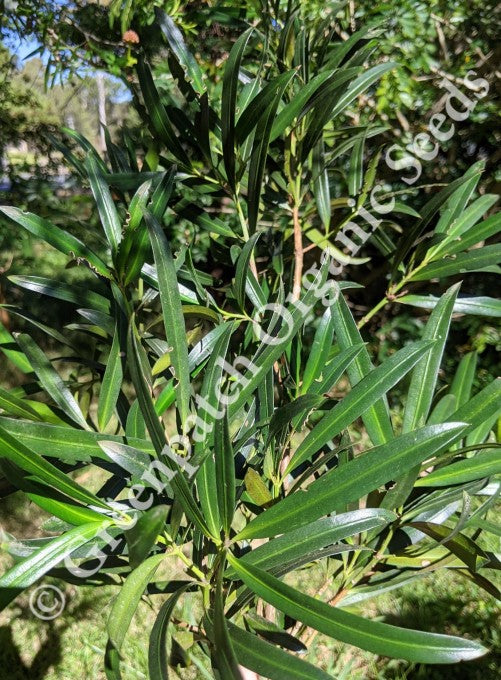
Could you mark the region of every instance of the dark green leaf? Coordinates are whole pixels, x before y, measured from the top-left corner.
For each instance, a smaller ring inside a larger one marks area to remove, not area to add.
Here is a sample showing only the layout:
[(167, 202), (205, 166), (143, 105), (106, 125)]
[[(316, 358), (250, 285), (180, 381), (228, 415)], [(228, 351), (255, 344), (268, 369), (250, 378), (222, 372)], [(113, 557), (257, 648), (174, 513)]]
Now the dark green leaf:
[(372, 449), (339, 467), (332, 470), (319, 479), (311, 483), (307, 490), (293, 493), (269, 508), (251, 521), (237, 536), (238, 540), (259, 537), (269, 537), (301, 527), (323, 516), (343, 508), (345, 504), (357, 500), (382, 485), (399, 477), (403, 472), (429, 458), (459, 438), (466, 428), (463, 423), (448, 424), (429, 426), (393, 439), (387, 443)]
[(478, 643), (456, 637), (433, 634), (407, 629), (369, 620), (332, 607), (285, 584), (269, 574), (251, 565), (245, 564), (229, 555), (230, 564), (249, 588), (260, 597), (288, 615), (321, 632), (343, 642), (357, 646), (377, 654), (399, 658), (420, 663), (449, 663), (476, 658), (488, 651)]

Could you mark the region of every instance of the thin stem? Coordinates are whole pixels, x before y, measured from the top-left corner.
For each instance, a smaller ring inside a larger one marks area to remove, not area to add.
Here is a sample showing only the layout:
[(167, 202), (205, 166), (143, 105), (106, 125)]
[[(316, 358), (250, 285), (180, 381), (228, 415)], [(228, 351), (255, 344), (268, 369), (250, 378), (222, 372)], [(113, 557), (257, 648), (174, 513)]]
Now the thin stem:
[(303, 251), (302, 232), (299, 217), (299, 210), (297, 202), (295, 202), (292, 210), (294, 237), (294, 263), (295, 261), (293, 288), (292, 295), (294, 300), (299, 300), (301, 292), (301, 286), (303, 270)]
[[(245, 241), (247, 242), (250, 237), (248, 229), (247, 222), (243, 213), (241, 205), (237, 195), (236, 194), (233, 198), (237, 211), (242, 229), (242, 233)], [(249, 266), (257, 281), (259, 281), (257, 269), (255, 261), (253, 256), (251, 256)]]

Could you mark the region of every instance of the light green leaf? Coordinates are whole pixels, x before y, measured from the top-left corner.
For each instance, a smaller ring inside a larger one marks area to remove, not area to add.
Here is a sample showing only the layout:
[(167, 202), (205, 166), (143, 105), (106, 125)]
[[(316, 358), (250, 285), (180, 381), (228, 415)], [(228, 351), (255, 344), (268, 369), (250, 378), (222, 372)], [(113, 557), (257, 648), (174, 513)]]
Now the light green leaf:
[[(485, 296), (480, 297), (462, 298), (457, 298), (454, 304), (453, 313), (469, 314), (490, 317), (501, 317), (501, 301), (497, 299)], [(398, 303), (411, 305), (417, 307), (427, 309), (434, 309), (440, 299), (433, 296), (418, 295), (410, 294), (397, 299)]]
[[(324, 547), (354, 535), (377, 528), (382, 528), (396, 519), (396, 515), (386, 510), (376, 509), (363, 509), (317, 520), (298, 529), (292, 531), (288, 531), (279, 537), (261, 545), (244, 555), (241, 559), (243, 563), (257, 566), (268, 571), (278, 568), (282, 574), (289, 563), (293, 563), (300, 558), (308, 559), (308, 555)], [(236, 578), (234, 572), (230, 577)]]
[(56, 489), (73, 499), (91, 505), (110, 510), (109, 505), (86, 490), (53, 465), (31, 450), (7, 431), (0, 427), (0, 457), (4, 457), (10, 460), (24, 470), (33, 474), (43, 482)]
[(433, 278), (441, 278), (457, 274), (466, 273), (472, 271), (479, 271), (492, 265), (497, 265), (501, 260), (501, 245), (497, 244), (475, 249), (450, 257), (446, 257), (436, 262), (431, 263), (418, 271), (412, 276), (411, 280), (418, 281), (429, 280)]
[(433, 398), (441, 362), (447, 338), (454, 305), (460, 284), (456, 284), (449, 289), (440, 299), (429, 318), (422, 336), (423, 341), (433, 342), (433, 344), (424, 354), (413, 370), (406, 403), (402, 427), (405, 433), (423, 425), (426, 421)]
[(166, 646), (166, 638), (169, 621), (172, 615), (180, 596), (186, 591), (190, 584), (186, 584), (177, 590), (165, 601), (160, 609), (153, 625), (149, 639), (148, 660), (148, 668), (150, 680), (168, 680), (168, 662)]
[(156, 6), (155, 13), (157, 21), (176, 59), (183, 69), (196, 92), (201, 95), (205, 93), (205, 87), (203, 83), (203, 74), (197, 62), (194, 57), (188, 49), (185, 43), (181, 32), (170, 16)]

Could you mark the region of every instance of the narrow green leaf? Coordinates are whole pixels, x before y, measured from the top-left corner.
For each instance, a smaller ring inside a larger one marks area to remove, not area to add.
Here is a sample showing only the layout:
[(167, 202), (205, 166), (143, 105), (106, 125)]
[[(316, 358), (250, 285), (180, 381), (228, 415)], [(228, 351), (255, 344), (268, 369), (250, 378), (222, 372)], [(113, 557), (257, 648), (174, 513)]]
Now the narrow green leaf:
[(97, 443), (104, 453), (106, 458), (109, 459), (129, 474), (134, 477), (140, 478), (144, 483), (147, 478), (148, 473), (151, 473), (151, 456), (147, 453), (134, 447), (118, 441), (114, 441), (102, 440)]
[(488, 562), (488, 557), (477, 545), (472, 539), (462, 534), (452, 534), (453, 530), (444, 525), (427, 522), (411, 522), (410, 525), (434, 539), (441, 545), (443, 545), (462, 561), (474, 572), (481, 566)]
[(439, 468), (430, 473), (425, 476), (418, 479), (415, 486), (422, 487), (439, 487), (465, 483), (470, 481), (489, 477), (495, 474), (501, 473), (501, 456), (498, 450), (479, 452), (471, 458), (464, 459)]
[(103, 276), (110, 278), (110, 273), (107, 266), (97, 255), (78, 239), (72, 235), (56, 226), (50, 221), (28, 212), (24, 212), (17, 208), (8, 206), (0, 206), (0, 212), (2, 212), (9, 218), (21, 226), (36, 237), (41, 239), (58, 250), (74, 259), (82, 259), (88, 263), (90, 267)]
[(457, 421), (468, 423), (468, 427), (465, 434), (469, 434), (484, 423), (496, 418), (501, 412), (501, 378), (496, 378), (495, 380), (460, 407), (448, 418), (448, 422)]
[(78, 404), (70, 391), (52, 365), (46, 356), (30, 336), (23, 334), (17, 334), (16, 340), (32, 365), (44, 389), (54, 401), (70, 418), (84, 429), (89, 430), (90, 428), (86, 421)]
[(156, 266), (164, 324), (167, 341), (172, 349), (170, 351), (171, 361), (175, 372), (177, 403), (183, 427), (188, 416), (191, 389), (185, 324), (177, 284), (177, 276), (169, 244), (157, 220), (151, 215), (146, 215), (147, 222)]
[(290, 127), (295, 119), (303, 114), (303, 110), (318, 90), (332, 75), (332, 71), (325, 71), (316, 75), (307, 83), (301, 86), (298, 92), (292, 97), (290, 102), (283, 107), (274, 120), (270, 137), (270, 143), (277, 138), (285, 131), (287, 127)]
[(296, 656), (289, 654), (278, 647), (236, 626), (228, 621), (227, 623), (229, 635), (238, 661), (241, 665), (258, 674), (271, 680), (332, 680), (332, 676)]
[(197, 93), (201, 96), (205, 91), (205, 87), (203, 83), (203, 74), (197, 62), (194, 57), (188, 49), (185, 43), (181, 32), (174, 22), (171, 17), (158, 7), (155, 7), (155, 17), (175, 57), (185, 72), (188, 79)]
[(19, 370), (26, 374), (32, 372), (32, 368), (30, 363), (25, 354), (19, 350), (18, 346), (14, 338), (7, 330), (4, 325), (0, 321), (0, 349), (9, 361), (13, 363)]
[[(319, 549), (354, 535), (377, 528), (382, 528), (396, 519), (396, 515), (389, 511), (378, 509), (364, 509), (320, 519), (295, 530), (288, 531), (279, 537), (261, 545), (244, 555), (241, 559), (243, 563), (257, 566), (268, 571), (277, 568), (283, 573), (287, 565), (302, 557), (307, 559), (309, 554)], [(228, 577), (235, 578), (234, 572)]]
[(446, 202), (436, 228), (436, 233), (447, 232), (450, 227), (454, 222), (464, 211), (479, 182), (481, 174), (485, 167), (485, 162), (481, 161), (472, 165), (465, 173), (458, 187)]
[(0, 426), (0, 456), (8, 459), (26, 471), (32, 473), (43, 482), (56, 489), (73, 499), (94, 506), (110, 510), (109, 505), (86, 490), (53, 465), (27, 447)]
[(31, 291), (73, 303), (84, 307), (88, 307), (109, 314), (110, 308), (110, 300), (103, 296), (87, 288), (80, 286), (75, 286), (43, 277), (31, 276), (22, 276), (16, 275), (8, 277), (11, 282), (21, 287)]
[(433, 398), (441, 362), (447, 338), (454, 305), (460, 284), (456, 284), (449, 289), (440, 299), (429, 318), (422, 336), (423, 341), (433, 342), (433, 344), (418, 363), (413, 370), (406, 403), (402, 427), (405, 433), (423, 425), (426, 421)]
[[(501, 301), (492, 297), (481, 296), (483, 297), (458, 298), (454, 304), (453, 313), (458, 313), (475, 315), (498, 318), (501, 317)], [(433, 296), (418, 295), (410, 294), (397, 299), (398, 303), (406, 304), (425, 309), (434, 309), (440, 299)]]
[(356, 196), (359, 192), (362, 186), (363, 176), (363, 162), (365, 143), (365, 136), (361, 136), (354, 144), (350, 160), (350, 163), (347, 180), (348, 188), (348, 192), (350, 196)]
[(117, 253), (119, 244), (122, 237), (122, 227), (121, 222), (107, 183), (103, 174), (93, 154), (89, 154), (85, 161), (85, 166), (88, 173), (91, 189), (95, 199), (103, 228), (114, 257)]
[(150, 68), (146, 64), (142, 58), (139, 58), (137, 66), (137, 73), (139, 82), (145, 103), (150, 119), (152, 131), (164, 143), (169, 152), (185, 166), (190, 167), (190, 162), (188, 156), (179, 142), (177, 133), (173, 127), (166, 110), (161, 101), (159, 93), (155, 86)]
[(252, 235), (255, 231), (259, 212), (259, 205), (262, 188), (262, 184), (271, 131), (278, 106), (287, 87), (294, 76), (296, 72), (292, 71), (281, 75), (276, 79), (276, 83), (274, 87), (274, 96), (270, 104), (263, 115), (263, 119), (256, 129), (249, 165), (247, 201), (248, 205), (248, 214), (249, 230)]
[(300, 421), (307, 417), (307, 414), (320, 405), (324, 399), (323, 396), (315, 394), (306, 394), (300, 396), (296, 399), (276, 409), (271, 417), (268, 429), (267, 446), (273, 437), (280, 433), (293, 421), (300, 416), (305, 416)]
[[(339, 295), (332, 309), (336, 338), (342, 351), (355, 346), (361, 347), (355, 358), (346, 369), (352, 387), (374, 370), (368, 351), (363, 345), (363, 340), (343, 295)], [(389, 415), (388, 405), (384, 395), (370, 407), (363, 416), (363, 420), (371, 440), (375, 445), (384, 443), (393, 437), (393, 430)]]
[[(59, 426), (43, 422), (37, 423), (14, 419), (0, 416), (0, 427), (16, 438), (21, 440), (37, 454), (57, 459), (64, 463), (74, 464), (78, 462), (90, 462), (91, 457), (104, 458), (97, 442), (102, 441), (112, 441), (118, 443), (125, 443), (125, 439), (122, 437), (71, 428), (64, 426)], [(144, 438), (132, 438), (127, 439), (131, 445), (151, 454), (154, 450), (151, 442), (144, 439)]]
[(337, 435), (357, 418), (367, 411), (374, 403), (389, 391), (419, 360), (422, 356), (424, 351), (430, 347), (430, 342), (416, 342), (400, 350), (356, 384), (346, 396), (331, 410), (322, 419), (304, 439), (294, 454), (285, 472), (289, 472), (309, 458)]
[[(395, 62), (385, 62), (369, 69), (355, 79), (336, 100), (333, 106), (329, 108), (329, 116), (328, 120), (332, 120), (345, 110), (354, 100), (357, 96), (365, 91), (379, 79), (382, 75), (396, 66)], [(309, 153), (318, 139), (318, 134), (313, 134), (309, 130), (304, 143), (303, 154)], [(343, 70), (339, 74), (343, 76)]]
[(181, 595), (186, 591), (190, 584), (188, 583), (178, 589), (165, 601), (160, 609), (153, 625), (149, 639), (148, 660), (148, 668), (150, 680), (168, 680), (168, 662), (166, 644), (167, 631), (170, 619), (174, 611), (176, 605)]
[(359, 456), (341, 466), (329, 471), (319, 479), (311, 483), (307, 490), (293, 493), (269, 508), (251, 521), (237, 536), (238, 540), (259, 537), (269, 537), (301, 527), (322, 517), (343, 508), (345, 504), (357, 500), (382, 485), (399, 477), (402, 473), (427, 459), (459, 438), (466, 428), (464, 423), (448, 423), (440, 425), (428, 426), (416, 431), (402, 435)]
[(440, 278), (472, 271), (480, 271), (489, 266), (498, 264), (501, 260), (501, 245), (497, 244), (475, 249), (449, 257), (445, 257), (438, 261), (430, 264), (421, 269), (412, 276), (412, 281), (419, 281), (428, 280), (434, 278)]
[(312, 157), (312, 171), (314, 178), (314, 192), (318, 213), (326, 232), (329, 231), (331, 216), (331, 206), (330, 189), (328, 171), (325, 164), (325, 156), (323, 140), (319, 140), (314, 147)]
[(4, 609), (18, 594), (41, 578), (50, 570), (71, 554), (75, 550), (95, 537), (104, 529), (112, 523), (108, 519), (100, 523), (96, 522), (79, 526), (52, 540), (45, 546), (36, 551), (30, 556), (18, 563), (0, 577), (0, 608)]
[(468, 352), (461, 360), (454, 376), (449, 393), (455, 397), (457, 408), (466, 403), (470, 399), (472, 387), (476, 372), (477, 360), (477, 352)]
[(235, 114), (239, 73), (242, 57), (249, 39), (254, 29), (250, 28), (237, 39), (232, 48), (225, 66), (223, 81), (221, 100), (221, 130), (222, 136), (223, 156), (228, 182), (231, 188), (235, 190)]
[[(430, 315), (422, 336), (424, 341), (433, 341), (433, 345), (416, 365), (412, 374), (405, 407), (402, 426), (402, 432), (409, 432), (424, 425), (427, 421), (434, 394), (441, 362), (449, 330), (453, 310), (460, 284), (455, 284), (443, 295)], [(416, 467), (408, 471), (404, 477), (398, 479), (394, 487), (387, 492), (382, 505), (392, 509), (403, 505), (410, 494), (419, 473), (419, 464)]]
[(169, 508), (164, 505), (159, 505), (153, 507), (141, 514), (134, 526), (128, 529), (125, 534), (129, 551), (129, 562), (133, 570), (137, 567), (147, 558), (157, 539), (164, 529)]
[(319, 631), (343, 642), (357, 646), (377, 654), (398, 658), (420, 663), (453, 663), (462, 660), (473, 659), (485, 654), (487, 650), (478, 643), (460, 638), (421, 632), (397, 627), (363, 618), (330, 606), (283, 583), (269, 574), (253, 566), (245, 564), (229, 555), (228, 560), (243, 581), (254, 593), (286, 614)]
[(228, 631), (227, 623), (224, 611), (224, 603), (222, 585), (222, 570), (223, 566), (221, 565), (218, 576), (215, 595), (214, 612), (214, 643), (213, 656), (216, 662), (219, 673), (222, 680), (243, 680)]
[(323, 266), (316, 275), (303, 298), (298, 301), (294, 301), (284, 312), (286, 321), (285, 325), (273, 330), (280, 333), (272, 338), (273, 342), (263, 342), (251, 360), (251, 369), (243, 382), (239, 386), (238, 394), (232, 394), (230, 398), (229, 414), (230, 418), (236, 414), (262, 382), (264, 376), (272, 367), (274, 363), (293, 339), (305, 321), (305, 316), (313, 307), (316, 301), (316, 295), (323, 287), (328, 270)]
[(497, 212), (479, 224), (474, 226), (464, 233), (457, 239), (448, 245), (447, 254), (450, 256), (459, 252), (467, 250), (473, 246), (490, 238), (500, 232), (501, 228), (501, 212)]
[(227, 535), (229, 535), (234, 514), (236, 501), (235, 494), (236, 481), (235, 476), (235, 464), (232, 444), (230, 436), (227, 411), (225, 410), (224, 417), (216, 420), (214, 432), (215, 469), (218, 491), (218, 495), (219, 513), (222, 521), (223, 529)]
[(301, 388), (301, 393), (306, 393), (314, 381), (318, 379), (326, 369), (326, 364), (333, 341), (334, 325), (331, 308), (327, 307), (321, 318), (317, 328), (304, 370)]
[(10, 392), (0, 387), (0, 409), (10, 414), (31, 420), (40, 420), (41, 418), (39, 414), (24, 400), (19, 398)]
[(107, 623), (108, 641), (105, 658), (105, 670), (108, 680), (120, 680), (120, 674), (119, 668), (120, 662), (120, 652), (134, 614), (145, 590), (162, 560), (166, 557), (162, 554), (152, 556), (146, 560), (137, 568), (129, 574), (122, 586), (112, 606)]
[(248, 280), (250, 277), (255, 278), (252, 272), (249, 268), (249, 264), (252, 256), (255, 245), (261, 234), (259, 231), (246, 242), (239, 256), (236, 264), (234, 288), (233, 288), (236, 300), (241, 310), (245, 311), (245, 293)]
[(112, 344), (106, 365), (106, 369), (102, 380), (101, 389), (99, 396), (97, 413), (99, 429), (103, 430), (109, 422), (115, 408), (122, 384), (123, 377), (122, 356), (120, 345), (119, 331), (117, 326), (114, 336)]
[(203, 382), (197, 402), (199, 407), (195, 434), (195, 461), (202, 461), (196, 477), (197, 488), (201, 507), (209, 527), (214, 536), (219, 536), (221, 525), (218, 500), (221, 490), (218, 490), (215, 457), (211, 454), (205, 455), (213, 446), (216, 423), (224, 415), (225, 407), (220, 408), (220, 393), (223, 376), (224, 362), (232, 332), (235, 327), (231, 324), (227, 324), (224, 332), (218, 337), (206, 368)]
[[(475, 163), (462, 177), (455, 180), (449, 184), (437, 194), (430, 199), (421, 210), (421, 219), (405, 232), (399, 243), (393, 259), (393, 271), (396, 272), (399, 265), (407, 255), (413, 244), (424, 231), (438, 211), (452, 197), (456, 198), (458, 196), (464, 197), (466, 186), (471, 192), (471, 182), (477, 182), (483, 168), (483, 162)], [(455, 212), (448, 212), (448, 219), (455, 219)]]
[(130, 358), (129, 369), (143, 416), (155, 449), (157, 457), (162, 456), (167, 466), (176, 473), (170, 482), (175, 494), (188, 518), (207, 536), (211, 536), (211, 533), (185, 479), (183, 469), (174, 457), (167, 455), (163, 456), (166, 446), (165, 432), (156, 412), (151, 396), (141, 357), (144, 352), (137, 337), (137, 331), (133, 318), (129, 327), (128, 343), (128, 354)]
[(449, 244), (462, 237), (462, 235), (475, 225), (478, 221), (493, 205), (498, 199), (498, 195), (487, 194), (480, 197), (476, 200), (454, 220), (448, 228), (444, 239), (436, 245), (431, 247), (427, 253), (426, 258), (432, 260), (436, 259), (442, 254), (447, 255), (449, 252)]

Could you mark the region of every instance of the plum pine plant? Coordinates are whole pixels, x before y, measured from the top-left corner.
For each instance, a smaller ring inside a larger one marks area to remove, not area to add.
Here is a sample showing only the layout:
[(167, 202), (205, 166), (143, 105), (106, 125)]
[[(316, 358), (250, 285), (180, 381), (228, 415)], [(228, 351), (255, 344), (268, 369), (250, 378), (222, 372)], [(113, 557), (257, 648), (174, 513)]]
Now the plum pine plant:
[[(440, 297), (408, 292), (413, 283), (495, 269), (499, 246), (473, 247), (499, 233), (498, 216), (483, 217), (494, 201), (485, 195), (472, 200), (481, 172), (476, 166), (409, 215), (408, 227), (397, 241), (383, 239), (394, 269), (386, 297), (357, 324), (343, 291), (355, 286), (340, 275), (333, 279), (332, 255), (344, 264), (362, 265), (332, 243), (336, 233), (363, 208), (375, 178), (377, 161), (361, 169), (368, 130), (337, 131), (332, 121), (390, 65), (362, 67), (375, 46), (368, 30), (341, 43), (333, 41), (329, 26), (304, 26), (293, 12), (279, 31), (258, 37), (269, 47), (258, 73), (253, 59), (243, 68), (252, 30), (238, 38), (223, 68), (222, 101), (210, 100), (202, 72), (169, 17), (159, 16), (170, 47), (169, 60), (187, 104), (162, 101), (148, 66), (140, 60), (137, 73), (145, 113), (159, 150), (159, 166), (145, 164), (140, 172), (133, 149), (109, 145), (107, 163), (77, 133), (72, 134), (85, 150), (85, 160), (67, 148), (64, 153), (91, 188), (102, 225), (102, 247), (97, 251), (49, 221), (6, 205), (1, 213), (88, 270), (88, 285), (77, 286), (32, 275), (9, 277), (28, 293), (72, 303), (79, 318), (62, 332), (12, 306), (9, 310), (59, 342), (71, 372), (61, 372), (29, 334), (2, 334), (2, 352), (27, 376), (25, 385), (0, 391), (0, 462), (7, 492), (19, 491), (51, 516), (42, 527), (54, 535), (5, 541), (15, 564), (0, 577), (0, 601), (3, 608), (42, 578), (55, 577), (62, 583), (116, 586), (117, 596), (110, 604), (104, 665), (109, 680), (120, 679), (121, 652), (135, 611), (147, 594), (158, 611), (149, 639), (149, 676), (154, 679), (169, 677), (168, 633), (184, 622), (173, 616), (179, 600), (188, 601), (198, 620), (185, 656), (202, 655), (217, 678), (242, 678), (244, 668), (271, 679), (331, 677), (295, 652), (306, 651), (311, 629), (377, 654), (420, 663), (452, 663), (484, 655), (481, 642), (376, 622), (352, 610), (361, 602), (419, 578), (426, 571), (451, 568), (496, 597), (499, 592), (484, 571), (497, 567), (497, 559), (478, 544), (480, 534), (494, 530), (485, 518), (499, 494), (499, 448), (491, 432), (500, 413), (501, 380), (473, 393), (476, 355), (465, 355), (448, 389), (438, 391), (438, 377), (449, 328), (458, 312), (500, 316), (499, 300), (460, 296), (457, 281)], [(363, 325), (385, 304), (414, 304), (432, 310), (420, 338), (375, 365), (365, 343)], [(232, 281), (216, 292), (213, 279), (194, 264), (190, 247), (173, 250), (168, 234), (182, 220), (210, 233), (214, 247), (227, 255)], [(345, 199), (330, 198), (332, 163), (347, 151), (350, 157)], [(324, 601), (300, 583), (322, 563), (330, 595)], [(94, 492), (75, 481), (72, 470), (99, 472), (102, 486)], [(397, 383), (404, 394), (401, 423), (387, 405)], [(317, 247), (318, 261), (303, 272), (305, 239)], [(425, 231), (434, 230), (427, 249), (414, 244)], [(88, 340), (83, 350), (74, 340), (82, 332)]]

